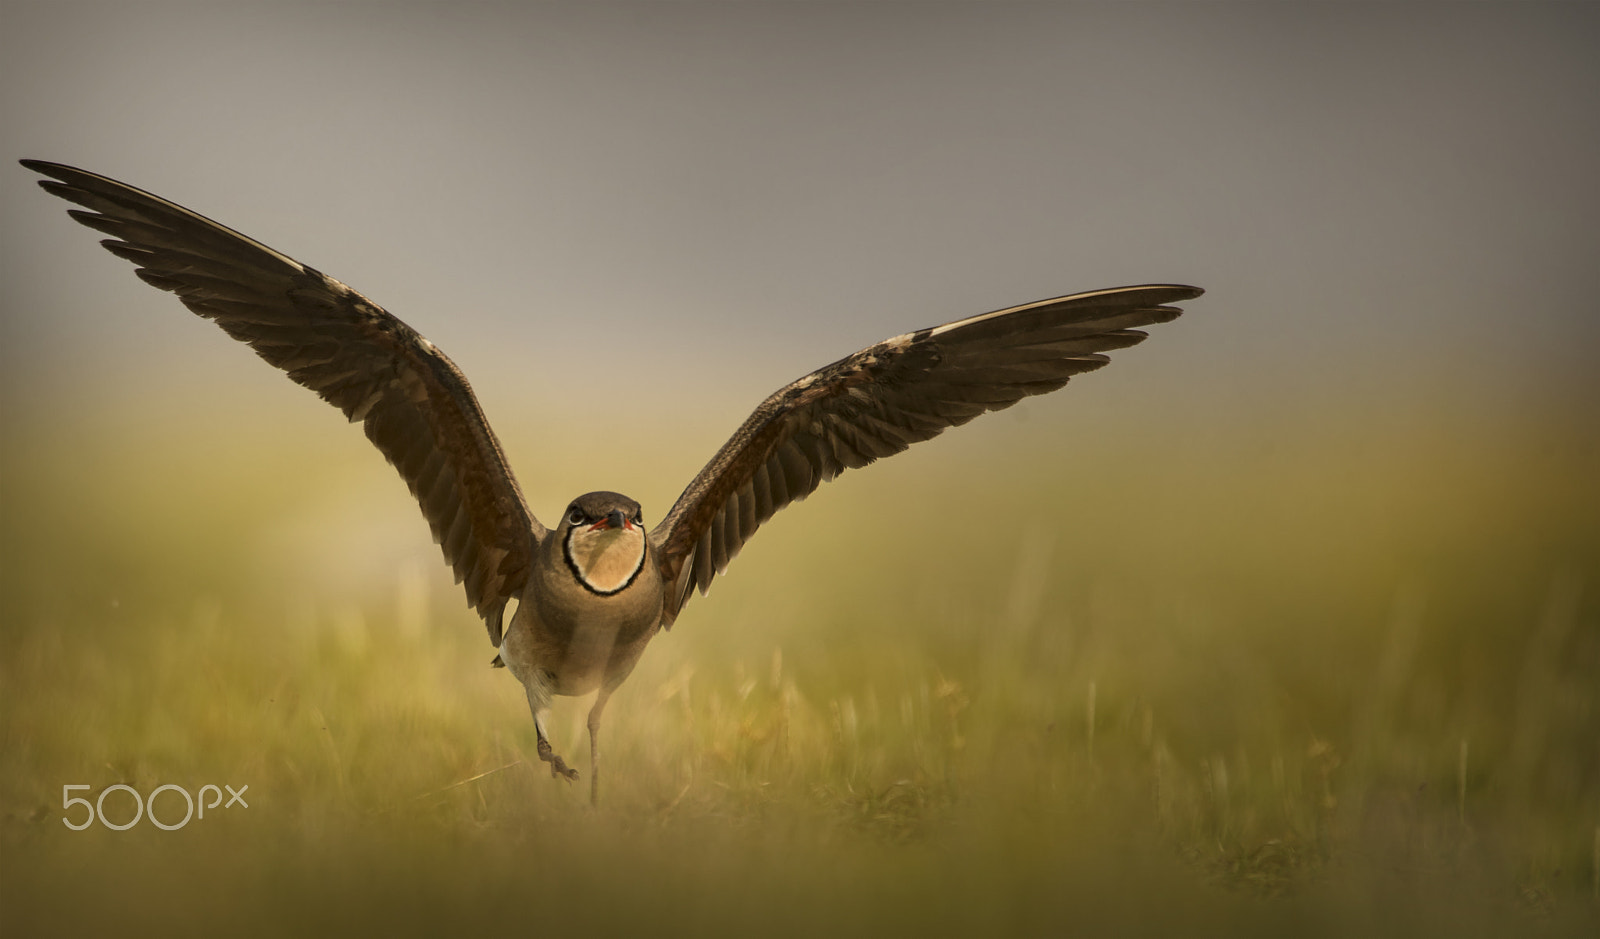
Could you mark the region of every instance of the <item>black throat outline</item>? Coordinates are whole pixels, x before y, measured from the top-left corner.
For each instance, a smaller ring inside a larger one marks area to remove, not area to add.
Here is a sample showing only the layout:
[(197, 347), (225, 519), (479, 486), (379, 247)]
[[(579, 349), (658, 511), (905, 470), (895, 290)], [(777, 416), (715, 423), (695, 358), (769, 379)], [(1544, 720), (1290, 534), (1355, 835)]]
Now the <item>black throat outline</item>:
[(574, 578), (582, 587), (591, 593), (603, 597), (615, 596), (632, 585), (642, 570), (649, 555), (649, 539), (641, 532), (643, 547), (638, 563), (626, 581), (611, 591), (601, 590), (589, 583), (583, 575), (571, 553), (571, 541), (578, 527), (569, 527), (562, 543), (563, 558)]

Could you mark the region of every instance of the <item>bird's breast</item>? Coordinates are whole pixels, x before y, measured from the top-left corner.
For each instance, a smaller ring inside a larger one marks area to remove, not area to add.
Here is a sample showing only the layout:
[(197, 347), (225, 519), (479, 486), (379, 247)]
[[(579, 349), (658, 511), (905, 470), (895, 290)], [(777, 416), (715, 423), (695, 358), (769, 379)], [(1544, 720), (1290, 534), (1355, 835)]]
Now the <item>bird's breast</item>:
[[(526, 659), (525, 665), (548, 674), (555, 694), (574, 695), (590, 692), (619, 669), (623, 675), (659, 626), (664, 592), (660, 575), (641, 538), (637, 549), (632, 551), (624, 538), (603, 542), (580, 540), (575, 544), (553, 545), (523, 597), (512, 630), (518, 634), (513, 644)], [(592, 585), (618, 585), (612, 593), (600, 593)]]

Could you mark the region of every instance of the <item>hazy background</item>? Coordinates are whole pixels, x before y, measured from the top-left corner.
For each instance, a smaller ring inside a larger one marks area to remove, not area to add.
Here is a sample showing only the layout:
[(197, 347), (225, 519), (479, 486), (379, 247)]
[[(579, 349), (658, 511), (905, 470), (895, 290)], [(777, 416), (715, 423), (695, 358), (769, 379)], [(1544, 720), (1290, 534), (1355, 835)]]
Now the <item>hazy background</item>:
[[(430, 337), (467, 372), (535, 511), (549, 521), (578, 492), (618, 488), (656, 518), (753, 406), (781, 383), (891, 334), (1054, 295), (1138, 282), (1194, 283), (1209, 292), (1104, 371), (841, 480), (765, 528), (708, 599), (695, 601), (607, 712), (628, 777), (613, 827), (583, 828), (576, 800), (533, 772), (416, 822), (413, 799), (527, 756), (532, 732), (513, 684), (481, 666), (489, 653), (404, 487), (353, 427), (110, 256), (13, 162), (0, 164), (0, 684), (7, 712), (0, 817), (12, 902), (57, 872), (91, 870), (100, 889), (148, 899), (169, 870), (205, 867), (219, 923), (236, 902), (283, 916), (272, 886), (328, 904), (382, 902), (379, 885), (327, 892), (371, 863), (482, 910), (504, 909), (516, 880), (467, 877), (485, 851), (498, 869), (593, 842), (562, 887), (580, 894), (617, 864), (667, 888), (639, 910), (724, 902), (717, 883), (677, 871), (681, 851), (712, 859), (757, 905), (782, 894), (800, 934), (885, 889), (883, 929), (961, 928), (936, 898), (979, 916), (1034, 911), (1000, 931), (1057, 931), (1083, 907), (1137, 935), (1203, 912), (1214, 931), (1503, 931), (1460, 896), (1594, 923), (1600, 844), (1600, 613), (1600, 367), (1600, 4), (421, 3), (28, 3), (0, 2), (0, 153), (76, 164), (179, 202), (349, 283)], [(268, 806), (194, 855), (164, 854), (176, 840), (62, 838), (59, 786), (184, 782), (248, 774)], [(1197, 885), (1194, 868), (1231, 885), (1314, 890), (1303, 906), (1239, 907)], [(1400, 869), (1444, 871), (1444, 901), (1382, 892)], [(562, 703), (557, 743), (581, 767), (581, 706)], [(927, 854), (875, 853), (906, 817)], [(1147, 903), (1130, 882), (1176, 905), (1172, 921), (1127, 919)], [(1009, 824), (974, 815), (981, 790), (1017, 810)], [(778, 714), (797, 736), (791, 761), (768, 747)], [(1366, 835), (1405, 832), (1392, 869)], [(1079, 886), (1066, 916), (1048, 904), (1062, 878)], [(706, 922), (755, 928), (738, 906)]]
[[(1113, 413), (1188, 424), (1247, 420), (1335, 398), (1413, 398), (1445, 383), (1533, 409), (1544, 394), (1594, 392), (1600, 274), (1598, 11), (1593, 4), (576, 4), (6, 3), (0, 71), (7, 153), (65, 162), (123, 179), (211, 216), (354, 285), (427, 334), (467, 370), (494, 420), (538, 420), (575, 381), (594, 394), (592, 358), (625, 352), (620, 391), (655, 418), (708, 411), (731, 426), (774, 386), (842, 354), (906, 329), (1057, 294), (1141, 281), (1196, 283), (1210, 291), (1192, 318), (1118, 365), (1119, 380), (1090, 382), (1040, 414)], [(284, 393), (279, 383), (103, 255), (15, 165), (3, 172), (6, 406), (95, 408), (109, 385), (124, 394), (203, 384), (215, 395)]]

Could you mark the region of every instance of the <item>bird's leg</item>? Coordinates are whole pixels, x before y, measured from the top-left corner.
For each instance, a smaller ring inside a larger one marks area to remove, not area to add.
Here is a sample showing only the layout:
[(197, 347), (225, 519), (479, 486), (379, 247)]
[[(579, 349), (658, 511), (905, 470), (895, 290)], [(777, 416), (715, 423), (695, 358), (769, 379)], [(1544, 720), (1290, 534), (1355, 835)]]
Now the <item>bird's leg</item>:
[(567, 767), (563, 759), (554, 753), (552, 747), (548, 741), (541, 717), (536, 716), (535, 722), (538, 736), (537, 747), (539, 758), (543, 761), (551, 764), (552, 777), (559, 777), (571, 781), (578, 779), (579, 771)]
[(525, 689), (533, 715), (537, 736), (537, 750), (540, 760), (550, 764), (552, 776), (566, 779), (570, 782), (577, 779), (579, 775), (578, 771), (568, 768), (562, 758), (555, 754), (548, 740), (544, 719), (549, 710), (548, 703), (536, 700), (532, 689)]
[(588, 715), (587, 722), (591, 745), (591, 804), (597, 807), (599, 795), (599, 778), (598, 773), (599, 751), (598, 740), (603, 710), (614, 688), (602, 686)]

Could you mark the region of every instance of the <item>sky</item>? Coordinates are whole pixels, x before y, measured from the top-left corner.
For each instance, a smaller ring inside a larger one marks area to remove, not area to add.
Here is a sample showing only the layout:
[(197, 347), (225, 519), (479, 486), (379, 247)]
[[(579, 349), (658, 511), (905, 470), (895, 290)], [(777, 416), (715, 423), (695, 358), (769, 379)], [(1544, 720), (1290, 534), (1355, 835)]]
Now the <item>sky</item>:
[[(0, 7), (0, 150), (106, 173), (190, 207), (351, 284), (427, 335), (466, 371), (493, 421), (545, 407), (581, 414), (624, 399), (656, 421), (694, 415), (733, 428), (767, 392), (815, 367), (890, 335), (1048, 296), (1134, 283), (1185, 282), (1208, 289), (1184, 317), (1071, 393), (1089, 410), (1156, 410), (1175, 421), (1279, 417), (1347, 401), (1450, 396), (1460, 389), (1529, 410), (1599, 392), (1600, 304), (1600, 4), (539, 3), (4, 2)], [(237, 385), (263, 397), (289, 393), (277, 377), (107, 254), (10, 160), (0, 168), (0, 388), (7, 419), (100, 408), (114, 397)]]

